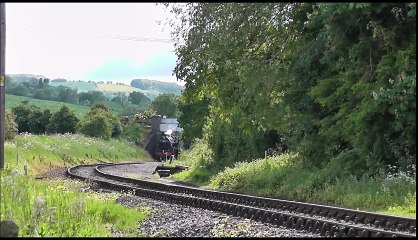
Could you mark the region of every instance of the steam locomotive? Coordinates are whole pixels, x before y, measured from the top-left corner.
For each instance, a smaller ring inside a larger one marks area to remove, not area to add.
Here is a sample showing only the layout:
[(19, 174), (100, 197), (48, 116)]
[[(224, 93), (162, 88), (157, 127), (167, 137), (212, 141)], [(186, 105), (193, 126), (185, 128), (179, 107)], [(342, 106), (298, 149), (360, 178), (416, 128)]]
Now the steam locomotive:
[(155, 160), (160, 161), (176, 159), (180, 152), (181, 147), (181, 143), (179, 135), (181, 134), (182, 130), (179, 126), (176, 118), (165, 118), (160, 115), (156, 115), (151, 118), (151, 122), (152, 128), (148, 140), (145, 145), (145, 148)]

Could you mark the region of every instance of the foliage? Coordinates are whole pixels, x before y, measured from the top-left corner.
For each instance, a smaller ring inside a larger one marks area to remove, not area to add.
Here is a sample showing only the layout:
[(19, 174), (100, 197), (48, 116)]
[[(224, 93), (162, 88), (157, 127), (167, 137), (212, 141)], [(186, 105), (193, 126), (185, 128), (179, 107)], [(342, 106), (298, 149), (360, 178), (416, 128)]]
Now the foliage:
[(177, 117), (178, 107), (178, 96), (177, 98), (174, 94), (168, 93), (162, 93), (156, 98), (154, 100), (151, 104), (151, 106), (158, 114), (167, 116), (168, 117)]
[(102, 138), (106, 140), (110, 140), (112, 133), (112, 128), (108, 120), (105, 115), (105, 111), (101, 110), (95, 112), (95, 114), (91, 114), (86, 116), (81, 123), (79, 128), (80, 132), (87, 136), (91, 137), (95, 137)]
[(144, 160), (151, 159), (146, 151), (123, 139), (112, 139), (108, 141), (97, 138), (92, 138), (79, 134), (65, 134), (41, 135), (21, 134), (16, 137), (15, 142), (5, 142), (5, 164), (11, 167), (17, 164), (19, 169), (23, 169), (23, 164), (27, 164), (29, 173), (40, 173), (47, 170), (52, 167), (58, 167), (68, 165), (96, 163), (99, 160), (117, 162), (131, 160)]
[(143, 129), (141, 125), (135, 122), (134, 122), (123, 125), (122, 126), (122, 131), (121, 138), (138, 145), (140, 144), (141, 136)]
[(415, 165), (411, 165), (406, 173), (395, 167), (391, 167), (392, 173), (381, 173), (373, 177), (365, 175), (358, 177), (353, 175), (345, 176), (341, 172), (345, 169), (335, 169), (333, 164), (321, 169), (303, 166), (300, 154), (288, 153), (274, 157), (260, 158), (250, 162), (240, 161), (222, 171), (213, 171), (213, 155), (207, 143), (202, 140), (197, 140), (191, 149), (183, 152), (175, 163), (189, 166), (189, 170), (174, 174), (172, 178), (194, 184), (198, 184), (204, 188), (215, 189), (256, 195), (311, 202), (320, 204), (333, 205), (369, 211), (374, 211), (412, 217), (416, 214), (415, 202), (416, 198), (416, 174)]
[(219, 117), (213, 117), (207, 120), (207, 124), (204, 128), (205, 133), (204, 137), (213, 153), (213, 167), (220, 169), (226, 166), (232, 166), (237, 161), (249, 161), (264, 155), (264, 141), (263, 136), (257, 129), (245, 130), (240, 127), (240, 122), (241, 116), (240, 112), (235, 112), (230, 121), (230, 122), (223, 120)]
[(86, 136), (97, 137), (102, 138), (108, 140), (112, 137), (118, 137), (122, 133), (122, 129), (121, 124), (118, 118), (111, 113), (104, 104), (95, 104), (80, 123), (78, 127), (79, 127), (81, 133), (85, 134)]
[[(98, 196), (91, 192), (83, 193), (79, 191), (81, 183), (64, 181), (54, 181), (42, 182), (36, 181), (29, 176), (25, 176), (16, 169), (8, 169), (2, 171), (1, 178), (2, 185), (1, 192), (1, 220), (12, 220), (16, 222), (19, 227), (19, 237), (96, 237), (100, 236), (107, 237), (113, 236), (111, 230), (108, 226), (110, 225), (114, 230), (127, 234), (137, 228), (137, 223), (143, 220), (146, 216), (146, 211), (126, 208), (115, 202), (116, 195)], [(136, 232), (137, 237), (140, 233)]]
[(31, 132), (30, 129), (29, 123), (30, 121), (30, 117), (29, 117), (33, 111), (37, 110), (35, 106), (33, 105), (29, 105), (21, 103), (16, 106), (12, 108), (12, 110), (16, 118), (15, 118), (19, 133), (20, 132)]
[(183, 88), (179, 85), (175, 83), (162, 82), (153, 80), (141, 79), (135, 79), (133, 80), (132, 80), (130, 85), (133, 87), (138, 88), (142, 90), (155, 90), (161, 93), (172, 93), (176, 95), (180, 95)]
[[(6, 94), (6, 98), (5, 103), (6, 109), (11, 109), (24, 102), (31, 103), (29, 104), (34, 105), (37, 107), (42, 111), (48, 109), (52, 112), (54, 112), (59, 111), (59, 110), (64, 104), (62, 102), (43, 100), (21, 96)], [(80, 118), (84, 116), (90, 109), (90, 107), (76, 104), (65, 104), (66, 105), (72, 110), (73, 110), (78, 118)], [(112, 112), (116, 112), (115, 113), (119, 112), (119, 109), (112, 109)], [(114, 108), (113, 104), (111, 108)]]
[(52, 115), (49, 109), (45, 109), (43, 113), (39, 108), (35, 108), (34, 111), (31, 112), (28, 117), (29, 119), (29, 124), (30, 132), (36, 134), (45, 134), (45, 133), (52, 117)]
[(179, 108), (180, 116), (178, 117), (178, 121), (180, 125), (183, 129), (182, 137), (181, 137), (184, 144), (186, 148), (190, 147), (194, 139), (201, 138), (203, 137), (203, 127), (205, 123), (206, 118), (209, 114), (209, 99), (198, 100), (192, 103), (188, 103), (183, 100), (182, 95), (179, 100)]
[[(209, 98), (210, 117), (203, 115), (194, 125), (195, 117), (184, 123), (194, 126), (216, 117), (225, 122), (231, 122), (235, 114), (240, 114), (239, 125), (244, 132), (250, 132), (254, 129), (261, 129), (260, 134), (273, 131), (278, 133), (288, 144), (291, 151), (298, 152), (307, 166), (324, 167), (330, 162), (350, 163), (348, 172), (361, 177), (363, 173), (378, 174), (378, 167), (369, 172), (369, 166), (399, 165), (404, 168), (416, 159), (415, 141), (416, 97), (416, 26), (415, 3), (191, 3), (180, 6), (173, 3), (171, 9), (178, 17), (171, 22), (178, 61), (174, 70), (176, 77), (186, 83), (182, 98), (185, 103), (192, 104)], [(199, 109), (187, 111), (192, 116), (198, 116)], [(218, 128), (207, 128), (208, 132)], [(235, 151), (224, 148), (225, 152)]]
[(47, 132), (50, 133), (75, 133), (79, 120), (75, 115), (73, 111), (69, 109), (66, 105), (63, 105), (59, 111), (53, 114), (47, 127)]
[(140, 92), (134, 91), (130, 93), (129, 92), (128, 100), (133, 104), (138, 104), (142, 102), (150, 102), (150, 99), (146, 97), (146, 95)]
[(99, 91), (87, 91), (89, 92), (85, 92), (79, 93), (79, 103), (86, 102), (87, 100), (89, 104), (92, 105), (98, 102), (102, 102), (107, 100), (107, 99), (103, 93)]
[(14, 113), (11, 111), (6, 109), (5, 112), (5, 122), (4, 126), (5, 132), (5, 141), (13, 141), (16, 136), (18, 132), (17, 123), (16, 125), (15, 117)]
[(65, 88), (58, 87), (62, 89), (59, 90), (58, 96), (58, 100), (63, 102), (70, 103), (78, 103), (78, 100), (77, 89)]

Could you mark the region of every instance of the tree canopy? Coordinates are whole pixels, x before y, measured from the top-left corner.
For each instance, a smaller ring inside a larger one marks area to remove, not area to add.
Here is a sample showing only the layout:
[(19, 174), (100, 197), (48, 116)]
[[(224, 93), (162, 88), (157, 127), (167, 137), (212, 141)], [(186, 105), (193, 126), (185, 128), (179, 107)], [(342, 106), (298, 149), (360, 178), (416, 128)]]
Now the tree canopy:
[[(190, 105), (197, 104), (206, 98), (208, 102), (208, 114), (197, 114), (202, 110), (182, 107), (185, 117), (180, 117), (180, 124), (198, 126), (204, 121), (207, 126), (204, 131), (209, 135), (216, 129), (205, 119), (218, 119), (225, 124), (237, 124), (245, 133), (252, 133), (256, 130), (277, 132), (289, 145), (289, 149), (300, 153), (306, 162), (317, 166), (336, 163), (351, 171), (371, 168), (377, 165), (388, 164), (404, 166), (414, 163), (416, 156), (415, 144), (416, 118), (416, 3), (189, 3), (182, 7), (171, 3), (171, 11), (175, 13), (178, 19), (171, 21), (178, 59), (174, 72), (177, 78), (186, 82), (182, 98), (183, 104)], [(196, 130), (185, 128), (185, 135)], [(188, 135), (198, 137), (200, 133), (196, 132)]]

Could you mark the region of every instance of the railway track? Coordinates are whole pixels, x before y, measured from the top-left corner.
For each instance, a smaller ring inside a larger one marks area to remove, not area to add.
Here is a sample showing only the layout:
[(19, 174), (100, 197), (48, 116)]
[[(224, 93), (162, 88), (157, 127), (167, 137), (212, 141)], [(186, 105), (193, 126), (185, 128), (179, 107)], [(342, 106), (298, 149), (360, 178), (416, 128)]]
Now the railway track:
[(226, 214), (248, 218), (263, 222), (267, 222), (293, 229), (305, 230), (325, 236), (336, 237), (416, 237), (416, 219), (387, 215), (336, 207), (292, 201), (246, 195), (212, 190), (208, 190), (165, 183), (160, 183), (129, 178), (105, 173), (106, 168), (111, 168), (121, 164), (97, 164), (95, 165), (80, 165), (67, 170), (68, 175), (79, 179), (93, 181), (104, 187), (118, 190), (133, 192), (137, 195), (190, 206), (222, 212)]

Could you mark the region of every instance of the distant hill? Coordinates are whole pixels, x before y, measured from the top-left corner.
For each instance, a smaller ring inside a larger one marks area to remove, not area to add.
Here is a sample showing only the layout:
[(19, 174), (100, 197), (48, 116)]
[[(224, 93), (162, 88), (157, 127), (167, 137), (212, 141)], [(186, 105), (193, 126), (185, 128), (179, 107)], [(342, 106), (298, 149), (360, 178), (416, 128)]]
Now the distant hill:
[(153, 90), (157, 92), (164, 93), (172, 93), (178, 95), (180, 95), (183, 89), (183, 87), (175, 83), (156, 81), (157, 80), (139, 79), (135, 79), (131, 81), (131, 86), (143, 90)]
[(39, 80), (39, 78), (43, 78), (42, 79), (46, 78), (46, 77), (42, 75), (26, 74), (7, 74), (6, 77), (8, 77), (14, 81), (17, 82), (35, 82)]
[[(102, 91), (107, 98), (111, 99), (116, 92), (125, 92), (128, 94), (133, 91), (138, 91), (143, 93), (153, 101), (160, 93), (172, 93), (176, 95), (180, 95), (184, 87), (172, 82), (165, 82), (147, 79), (133, 79), (130, 84), (130, 85), (118, 83), (113, 83), (110, 81), (72, 81), (61, 78), (57, 78), (55, 79), (50, 79), (49, 85), (53, 87), (63, 86), (78, 90), (76, 92), (83, 92), (95, 90), (96, 91)], [(28, 74), (8, 74), (7, 77), (14, 82), (18, 84), (25, 82), (28, 82), (32, 85), (37, 85), (39, 78), (48, 78), (42, 75)]]

